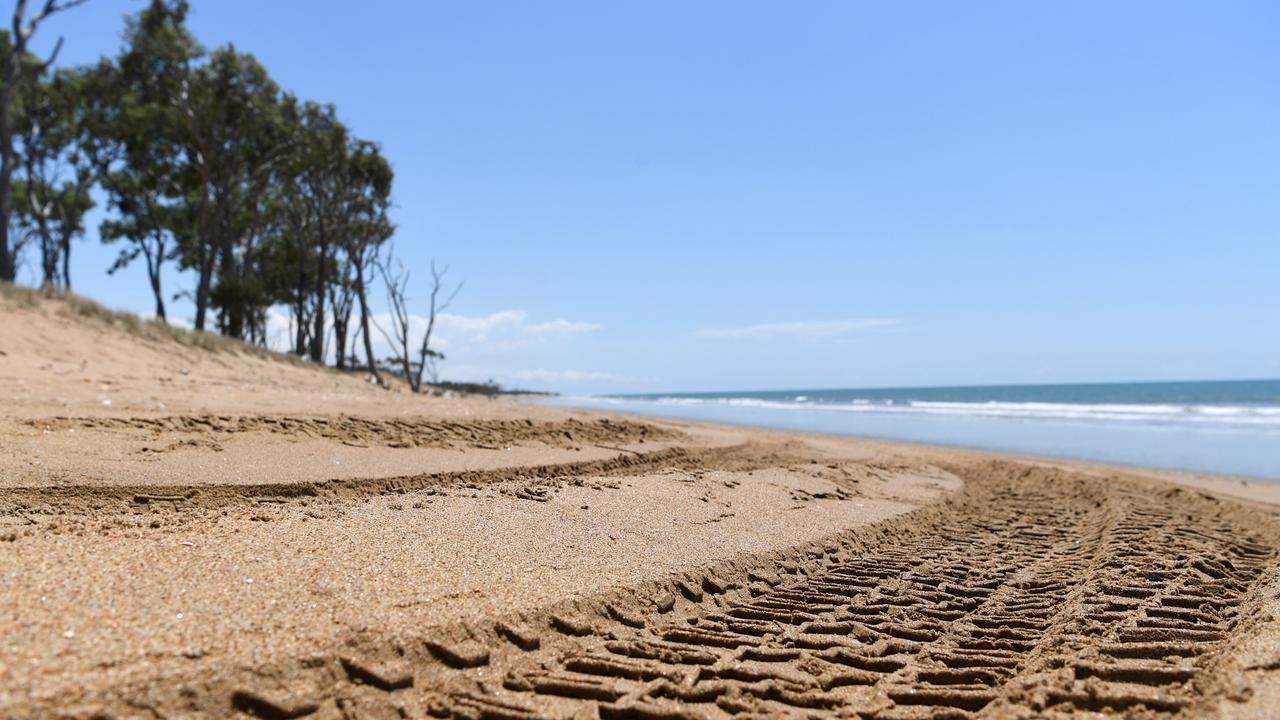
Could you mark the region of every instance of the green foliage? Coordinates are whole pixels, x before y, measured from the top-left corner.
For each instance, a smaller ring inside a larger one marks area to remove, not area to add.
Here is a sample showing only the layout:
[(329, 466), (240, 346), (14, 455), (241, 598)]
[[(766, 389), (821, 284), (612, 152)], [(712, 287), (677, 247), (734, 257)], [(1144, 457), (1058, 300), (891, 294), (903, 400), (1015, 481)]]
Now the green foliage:
[[(154, 0), (126, 21), (119, 54), (90, 65), (53, 71), (35, 57), (20, 62), (21, 90), (10, 105), (17, 139), (12, 220), (21, 237), (38, 244), (46, 286), (69, 289), (68, 257), (96, 196), (106, 198), (107, 215), (98, 229), (101, 240), (120, 249), (109, 273), (142, 260), (145, 265), (160, 321), (166, 318), (165, 268), (175, 264), (195, 278), (195, 286), (181, 293), (194, 300), (196, 330), (214, 326), (225, 336), (265, 344), (267, 310), (274, 305), (289, 307), (295, 326), (294, 351), (318, 361), (333, 353), (341, 367), (356, 352), (351, 340), (362, 336), (366, 366), (373, 368), (368, 299), (377, 260), (396, 229), (389, 218), (394, 173), (377, 144), (352, 135), (333, 106), (302, 100), (282, 91), (255, 57), (229, 45), (210, 50), (200, 45), (187, 26), (187, 0)], [(0, 30), (0, 60), (13, 55), (9, 36)]]
[(38, 241), (44, 287), (70, 288), (69, 256), (72, 241), (84, 234), (84, 216), (95, 205), (90, 193), (95, 178), (92, 164), (79, 147), (79, 140), (85, 131), (85, 112), (80, 100), (83, 90), (81, 77), (73, 71), (60, 71), (47, 80), (30, 85), (23, 94), (16, 130), (23, 150), (21, 157), (22, 176), (14, 181), (12, 188), (14, 223), (26, 237)]

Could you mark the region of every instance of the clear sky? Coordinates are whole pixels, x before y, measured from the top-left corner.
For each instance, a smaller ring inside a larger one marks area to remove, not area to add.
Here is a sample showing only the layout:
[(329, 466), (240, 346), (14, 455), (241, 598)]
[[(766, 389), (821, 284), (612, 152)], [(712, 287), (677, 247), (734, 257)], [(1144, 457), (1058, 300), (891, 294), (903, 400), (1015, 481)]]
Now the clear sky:
[[(467, 283), (445, 328), (446, 376), (576, 392), (743, 389), (1280, 377), (1280, 5), (1272, 2), (684, 2), (193, 0), (192, 28), (207, 47), (230, 42), (258, 57), (282, 86), (304, 98), (333, 102), (358, 135), (379, 141), (396, 168), (397, 249), (416, 267), (436, 256)], [(118, 48), (121, 16), (144, 6), (136, 0), (92, 0), (44, 26), (37, 48), (65, 34), (64, 62), (85, 62)], [(113, 306), (147, 312), (151, 305), (142, 270), (105, 276), (115, 250), (100, 248), (93, 230), (72, 256), (75, 289)]]

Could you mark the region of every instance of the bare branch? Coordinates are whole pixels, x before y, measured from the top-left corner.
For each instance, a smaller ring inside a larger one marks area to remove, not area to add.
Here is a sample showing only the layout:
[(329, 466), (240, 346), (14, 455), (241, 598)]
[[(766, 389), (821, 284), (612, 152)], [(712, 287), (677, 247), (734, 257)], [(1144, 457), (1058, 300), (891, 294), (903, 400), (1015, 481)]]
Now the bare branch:
[(76, 7), (85, 3), (88, 0), (65, 0), (62, 2), (56, 2), (56, 0), (47, 0), (40, 13), (32, 19), (36, 22), (44, 19), (53, 14)]
[(442, 303), (438, 301), (440, 292), (444, 285), (444, 279), (449, 269), (449, 265), (437, 270), (434, 258), (431, 262), (432, 286), (430, 297), (430, 311), (427, 328), (419, 351), (419, 362), (417, 374), (418, 385), (421, 386), (421, 374), (425, 368), (431, 367), (431, 378), (434, 384), (438, 379), (436, 369), (436, 361), (444, 358), (443, 354), (430, 348), (430, 343), (438, 315), (444, 311), (454, 300), (462, 288), (461, 282)]
[[(387, 333), (375, 320), (373, 323), (383, 335), (395, 354), (395, 360), (399, 362), (405, 378), (414, 392), (418, 391), (420, 387), (421, 368), (415, 373), (413, 369), (409, 340), (410, 319), (406, 298), (409, 274), (394, 256), (393, 250), (388, 253), (386, 262), (378, 261), (376, 266), (385, 286), (391, 311), (392, 333)], [(393, 262), (399, 267), (392, 269)]]
[(76, 7), (88, 1), (86, 0), (66, 0), (62, 3), (55, 0), (46, 0), (44, 6), (27, 21), (25, 29), (22, 25), (22, 21), (25, 14), (25, 0), (19, 0), (15, 9), (14, 24), (15, 37), (21, 35), (24, 42), (32, 36), (41, 22), (56, 13)]
[(40, 73), (44, 72), (53, 65), (64, 43), (64, 38), (59, 36), (52, 51), (47, 59), (40, 65)]
[(23, 32), (23, 23), (26, 13), (26, 0), (17, 0), (11, 25), (12, 29), (12, 33), (16, 43), (21, 41), (25, 41), (26, 37)]

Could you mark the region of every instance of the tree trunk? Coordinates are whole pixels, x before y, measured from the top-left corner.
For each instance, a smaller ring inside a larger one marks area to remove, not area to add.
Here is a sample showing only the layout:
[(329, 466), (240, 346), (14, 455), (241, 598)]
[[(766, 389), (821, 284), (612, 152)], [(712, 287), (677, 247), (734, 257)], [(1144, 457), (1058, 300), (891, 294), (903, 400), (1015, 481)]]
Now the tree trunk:
[(13, 154), (11, 131), (9, 124), (9, 92), (4, 92), (0, 100), (0, 281), (14, 282), (16, 276), (15, 267), (15, 259), (10, 243), (11, 186), (13, 170)]
[[(340, 369), (347, 369), (347, 359), (348, 337), (352, 309), (351, 286), (344, 284), (334, 283), (329, 290), (329, 300), (333, 315), (333, 327), (335, 358), (335, 368)], [(344, 268), (344, 278), (347, 273)]]
[(39, 239), (41, 279), (41, 289), (45, 292), (53, 292), (58, 286), (58, 272), (60, 243), (55, 242), (49, 223), (48, 214), (53, 206), (53, 202), (43, 202), (35, 188), (40, 185), (52, 187), (46, 183), (36, 183), (35, 157), (29, 154), (22, 160), (23, 168), (28, 181), (26, 205), (36, 225), (35, 229)]
[(51, 238), (43, 237), (41, 245), (42, 273), (42, 289), (46, 291), (54, 291), (58, 286), (59, 245), (54, 243)]
[(294, 353), (300, 357), (306, 356), (306, 334), (305, 327), (306, 323), (305, 310), (305, 300), (300, 297), (293, 306), (295, 338), (294, 345)]
[(157, 273), (151, 277), (151, 283), (155, 297), (156, 309), (155, 314), (158, 320), (162, 323), (167, 324), (166, 310), (161, 289), (161, 282)]
[(5, 67), (5, 75), (0, 91), (0, 281), (14, 282), (16, 276), (15, 259), (10, 243), (11, 186), (15, 160), (15, 154), (13, 146), (11, 117), (12, 105), (21, 67), (21, 54), (26, 48), (20, 37), (15, 37)]
[[(155, 315), (160, 322), (167, 324), (167, 320), (164, 300), (161, 283), (161, 260), (154, 260), (148, 251), (146, 257), (148, 274), (156, 305)], [(163, 241), (158, 238), (158, 249), (157, 258), (164, 258), (164, 248)]]
[(208, 322), (208, 312), (213, 280), (213, 272), (218, 260), (218, 245), (216, 241), (221, 229), (216, 197), (211, 197), (209, 187), (212, 182), (206, 160), (201, 165), (202, 186), (201, 193), (200, 217), (196, 227), (195, 242), (197, 243), (198, 281), (195, 299), (196, 305), (196, 315), (195, 330), (204, 331)]
[[(237, 286), (232, 297), (228, 298), (224, 292), (223, 299), (226, 303), (222, 310), (221, 322), (224, 335), (243, 340), (244, 333), (245, 307), (243, 289)], [(236, 259), (228, 243), (224, 243), (220, 251), (220, 261), (219, 284), (230, 281), (239, 283), (240, 274), (236, 266)]]
[(43, 215), (38, 215), (37, 223), (41, 246), (42, 284), (42, 289), (49, 291), (55, 290), (58, 286), (59, 260), (60, 242), (55, 241), (47, 220)]
[(62, 263), (62, 278), (65, 290), (71, 292), (70, 262), (69, 258), (71, 253), (71, 238), (70, 234), (64, 234), (61, 239), (62, 245), (61, 259)]
[(209, 296), (210, 295), (213, 260), (207, 246), (200, 240), (196, 240), (201, 244), (198, 254), (199, 276), (195, 299), (196, 308), (195, 323), (195, 330), (200, 331), (205, 330)]
[(343, 318), (335, 309), (334, 322), (334, 332), (335, 364), (338, 369), (346, 369), (346, 357), (348, 322), (349, 316)]
[(375, 381), (380, 386), (385, 385), (377, 369), (377, 365), (372, 346), (372, 342), (370, 334), (370, 314), (368, 310), (367, 296), (362, 265), (357, 261), (356, 266), (356, 288), (360, 309), (360, 318), (361, 330), (368, 368)]
[(315, 292), (316, 292), (316, 301), (310, 357), (313, 362), (324, 364), (325, 319), (328, 252), (327, 243), (322, 241), (320, 245), (319, 262)]

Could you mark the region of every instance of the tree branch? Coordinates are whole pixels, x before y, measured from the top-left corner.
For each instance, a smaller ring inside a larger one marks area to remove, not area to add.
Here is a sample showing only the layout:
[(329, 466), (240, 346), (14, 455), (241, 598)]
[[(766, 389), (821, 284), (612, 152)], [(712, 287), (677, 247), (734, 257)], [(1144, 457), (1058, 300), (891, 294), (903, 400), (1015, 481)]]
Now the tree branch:
[(56, 59), (64, 43), (64, 36), (59, 36), (52, 51), (47, 59), (41, 64), (40, 69), (41, 73), (45, 72), (48, 68), (52, 66)]

